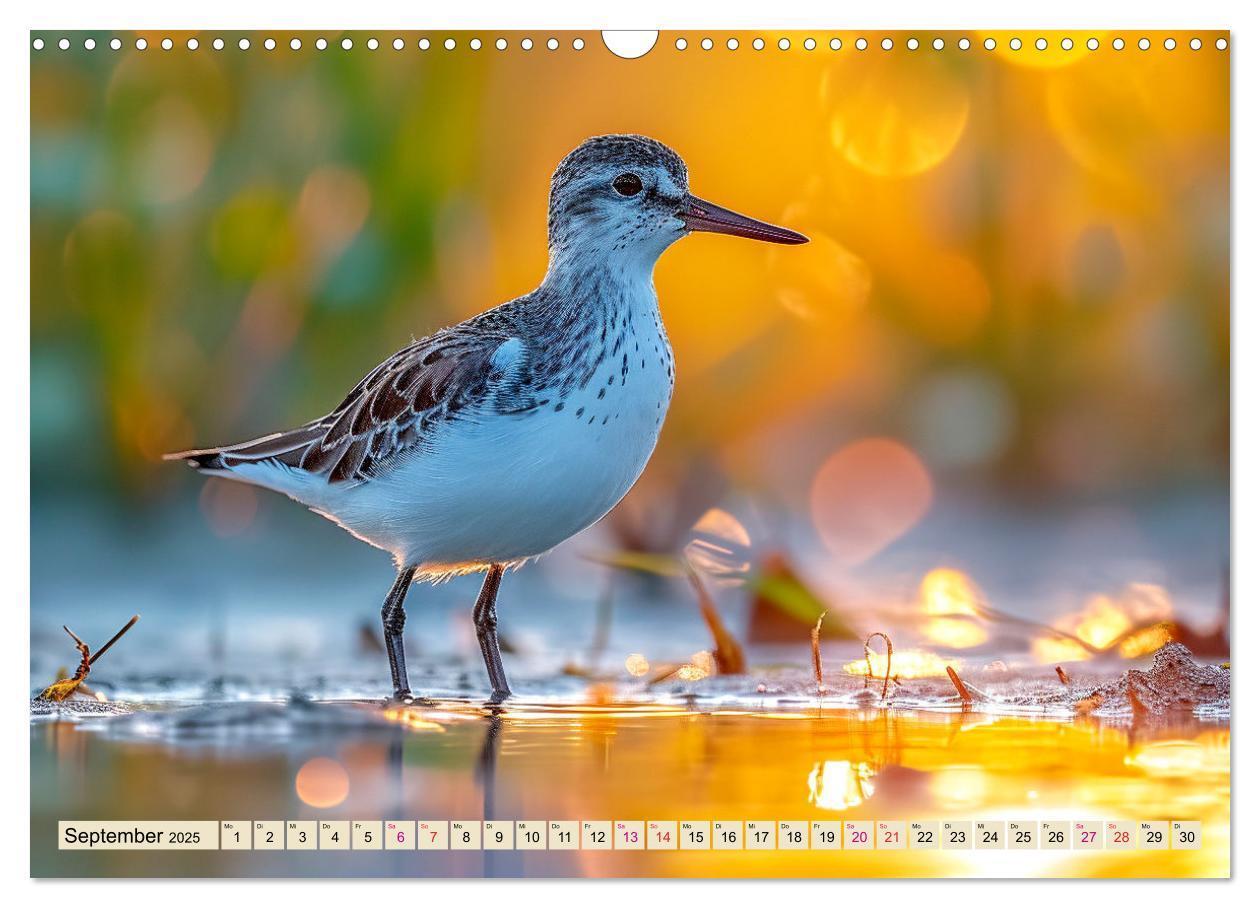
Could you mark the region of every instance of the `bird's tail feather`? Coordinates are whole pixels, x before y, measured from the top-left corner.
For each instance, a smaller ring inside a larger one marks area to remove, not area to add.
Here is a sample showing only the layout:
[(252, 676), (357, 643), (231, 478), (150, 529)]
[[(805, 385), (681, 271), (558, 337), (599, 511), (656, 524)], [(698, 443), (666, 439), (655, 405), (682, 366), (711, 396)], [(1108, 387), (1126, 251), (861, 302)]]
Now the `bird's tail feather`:
[(163, 459), (169, 461), (183, 460), (196, 470), (204, 472), (221, 472), (226, 469), (221, 452), (217, 449), (212, 450), (176, 452), (163, 455)]
[(285, 432), (276, 433), (246, 442), (234, 445), (178, 452), (164, 455), (164, 460), (173, 461), (183, 460), (198, 471), (216, 474), (229, 474), (236, 468), (244, 465), (271, 462), (291, 468), (299, 467), (302, 456), (310, 444), (323, 436), (327, 428), (316, 423)]

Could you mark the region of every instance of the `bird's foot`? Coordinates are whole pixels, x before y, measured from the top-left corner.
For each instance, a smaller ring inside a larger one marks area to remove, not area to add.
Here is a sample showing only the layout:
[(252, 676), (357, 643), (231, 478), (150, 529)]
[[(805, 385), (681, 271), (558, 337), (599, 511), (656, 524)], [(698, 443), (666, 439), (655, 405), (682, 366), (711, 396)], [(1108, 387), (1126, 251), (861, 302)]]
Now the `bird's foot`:
[(488, 705), (498, 705), (509, 699), (512, 695), (510, 689), (504, 688), (500, 689), (495, 689), (487, 701)]

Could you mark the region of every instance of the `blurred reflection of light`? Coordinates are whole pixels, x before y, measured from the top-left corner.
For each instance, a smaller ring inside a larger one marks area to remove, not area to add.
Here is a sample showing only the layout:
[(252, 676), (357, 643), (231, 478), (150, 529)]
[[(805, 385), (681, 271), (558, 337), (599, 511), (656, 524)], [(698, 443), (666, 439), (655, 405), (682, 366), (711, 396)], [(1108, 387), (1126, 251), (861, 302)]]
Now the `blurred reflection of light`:
[(406, 726), (409, 730), (418, 731), (427, 731), (441, 733), (445, 733), (445, 727), (438, 722), (429, 719), (416, 710), (404, 708), (391, 708), (383, 711), (382, 715), (385, 720)]
[(222, 537), (235, 536), (245, 532), (253, 524), (258, 508), (257, 494), (252, 487), (227, 480), (210, 479), (203, 486), (199, 500), (201, 509), (212, 531)]
[(287, 197), (272, 187), (253, 187), (239, 192), (224, 203), (216, 213), (210, 231), (210, 249), (216, 264), (228, 277), (253, 280), (292, 248), (294, 238)]
[(129, 160), (141, 194), (149, 201), (161, 204), (179, 201), (194, 192), (203, 182), (213, 159), (214, 143), (206, 123), (195, 108), (177, 95), (166, 95), (147, 112), (136, 152)]
[(970, 103), (968, 93), (956, 70), (940, 60), (925, 56), (890, 55), (861, 61), (861, 66), (835, 66), (826, 74), (822, 89), (826, 109), (831, 113), (831, 141), (844, 160), (866, 173), (887, 177), (904, 177), (922, 173), (939, 165), (956, 147), (968, 120)]
[[(796, 317), (809, 320), (827, 320), (852, 314), (866, 305), (871, 291), (872, 279), (870, 267), (864, 260), (842, 245), (820, 228), (811, 226), (807, 215), (797, 212), (802, 206), (790, 206), (780, 222), (795, 224), (810, 237), (810, 243), (795, 250), (775, 246), (766, 252), (778, 301)], [(801, 251), (802, 255), (791, 255), (790, 251)]]
[(1126, 613), (1135, 624), (1143, 624), (1172, 618), (1174, 609), (1171, 597), (1167, 590), (1158, 584), (1150, 583), (1130, 583), (1120, 598)]
[(815, 763), (808, 776), (809, 802), (822, 809), (837, 811), (844, 811), (860, 804), (871, 797), (875, 791), (874, 778), (877, 772), (867, 763), (842, 760)]
[[(894, 651), (891, 674), (901, 678), (916, 678), (944, 676), (947, 663), (944, 659), (928, 651), (908, 649)], [(887, 672), (888, 659), (885, 653), (872, 653), (870, 660), (870, 669), (875, 679), (882, 679)], [(843, 668), (847, 673), (855, 675), (866, 675), (868, 670), (867, 660), (864, 658), (847, 663)]]
[(193, 436), (193, 428), (176, 403), (166, 397), (161, 389), (136, 386), (128, 388), (119, 388), (112, 403), (119, 438), (129, 443), (148, 461), (159, 462), (168, 451), (181, 449)]
[(963, 810), (979, 806), (983, 803), (988, 791), (988, 784), (984, 771), (977, 767), (959, 766), (946, 768), (932, 775), (930, 786), (933, 799), (939, 807), (950, 810)]
[(1068, 662), (1084, 661), (1091, 658), (1090, 652), (1074, 641), (1055, 635), (1047, 634), (1033, 639), (1031, 646), (1032, 657), (1036, 663), (1044, 665)]
[(62, 250), (67, 293), (78, 303), (89, 306), (135, 305), (132, 296), (140, 293), (144, 258), (143, 241), (134, 223), (118, 212), (103, 209), (88, 212), (68, 233)]
[(337, 257), (349, 244), (365, 223), (371, 206), (371, 193), (366, 181), (358, 172), (346, 167), (328, 166), (317, 169), (309, 175), (301, 190), (296, 207), (296, 217), (302, 229), (311, 254), (316, 263), (326, 263)]
[(650, 663), (642, 654), (636, 653), (632, 653), (625, 659), (625, 668), (628, 673), (635, 677), (640, 677), (646, 674), (650, 668)]
[(1070, 282), (1071, 292), (1085, 302), (1100, 304), (1114, 302), (1115, 294), (1122, 288), (1127, 272), (1124, 247), (1121, 243), (1116, 226), (1111, 224), (1097, 223), (1083, 228), (1077, 237), (1071, 258), (1068, 263), (1070, 270), (1065, 276), (1065, 283)]
[(1071, 629), (1075, 635), (1087, 643), (1098, 648), (1105, 648), (1115, 641), (1131, 627), (1131, 622), (1122, 610), (1116, 606), (1109, 597), (1098, 595), (1090, 599), (1084, 611), (1073, 620)]
[(746, 529), (732, 514), (717, 508), (710, 508), (696, 523), (692, 529), (693, 539), (684, 547), (684, 553), (691, 564), (697, 569), (716, 578), (736, 579), (749, 571), (751, 539)]
[(691, 655), (690, 664), (703, 672), (705, 676), (716, 674), (717, 670), (716, 662), (713, 654), (709, 651), (700, 651)]
[(702, 650), (692, 656), (690, 662), (679, 668), (676, 675), (681, 681), (699, 681), (716, 673), (716, 664), (711, 653)]
[(493, 270), (495, 246), (485, 206), (474, 196), (458, 194), (447, 198), (438, 210), (433, 232), (434, 258), (440, 290), (444, 297), (453, 301), (463, 310), (478, 311), (483, 308), (486, 296), (493, 292), (490, 281)]
[[(1220, 85), (1221, 73), (1210, 68), (1176, 66), (1176, 55), (1128, 57), (1122, 66), (1074, 66), (1049, 74), (1046, 83), (1046, 112), (1055, 136), (1079, 164), (1115, 179), (1114, 198), (1128, 191), (1126, 186), (1153, 186), (1149, 181), (1175, 161), (1195, 162), (1208, 138), (1229, 135), (1229, 106), (1202, 103)], [(1161, 184), (1154, 192), (1156, 198), (1168, 198), (1172, 189)], [(1159, 148), (1159, 154), (1152, 154), (1151, 148)]]
[(316, 757), (305, 763), (299, 770), (295, 779), (295, 789), (298, 796), (305, 804), (318, 808), (332, 808), (343, 802), (349, 793), (349, 778), (346, 771), (338, 761), (324, 757)]
[(962, 618), (942, 618), (929, 621), (924, 627), (924, 634), (935, 643), (952, 648), (964, 648), (973, 647), (985, 642), (989, 635), (985, 628), (974, 620)]
[(1005, 452), (1013, 435), (1016, 420), (1015, 405), (1009, 390), (999, 377), (985, 370), (968, 368), (935, 375), (923, 382), (917, 390), (910, 412), (912, 431), (917, 446), (934, 466), (957, 468), (980, 466), (992, 462)]
[(844, 447), (827, 459), (816, 474), (810, 493), (810, 506), (814, 524), (824, 544), (845, 565), (855, 565), (873, 556), (916, 524), (929, 509), (933, 495), (931, 478), (918, 457), (902, 444), (888, 438), (866, 438)]
[(245, 347), (253, 354), (273, 356), (287, 350), (293, 343), (301, 327), (303, 319), (303, 304), (284, 286), (279, 282), (262, 279), (252, 286), (243, 306), (237, 326), (238, 336)]
[(921, 581), (919, 593), (924, 608), (929, 615), (938, 616), (963, 616), (978, 617), (980, 598), (977, 588), (969, 577), (961, 571), (949, 568), (937, 568), (928, 572)]
[(992, 296), (987, 278), (972, 260), (964, 256), (946, 252), (922, 251), (914, 253), (915, 267), (897, 275), (895, 279), (897, 287), (907, 299), (917, 332), (924, 340), (943, 347), (958, 347), (972, 340), (984, 324), (992, 308)]
[[(1161, 623), (1173, 617), (1174, 607), (1168, 592), (1161, 585), (1148, 583), (1130, 583), (1118, 596), (1094, 595), (1089, 599), (1084, 609), (1064, 616), (1055, 622), (1056, 627), (1099, 649), (1117, 648), (1122, 657), (1133, 658), (1152, 652), (1172, 638), (1171, 628)], [(1071, 641), (1046, 639), (1034, 647), (1040, 662), (1069, 661), (1088, 658), (1086, 651)]]
[(1161, 623), (1140, 629), (1125, 637), (1120, 643), (1117, 649), (1120, 655), (1125, 658), (1135, 658), (1153, 653), (1173, 639), (1171, 625)]
[(1125, 757), (1124, 764), (1142, 769), (1152, 775), (1163, 777), (1196, 776), (1210, 774), (1229, 773), (1229, 753), (1227, 748), (1207, 746), (1200, 741), (1186, 740), (1171, 740), (1156, 742), (1138, 747), (1133, 753)]

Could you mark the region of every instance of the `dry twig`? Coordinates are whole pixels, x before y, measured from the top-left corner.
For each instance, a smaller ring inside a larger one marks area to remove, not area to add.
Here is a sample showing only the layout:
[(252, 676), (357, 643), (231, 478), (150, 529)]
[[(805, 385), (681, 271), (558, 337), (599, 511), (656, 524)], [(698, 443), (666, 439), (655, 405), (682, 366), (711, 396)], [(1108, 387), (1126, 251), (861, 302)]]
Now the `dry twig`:
[(874, 632), (867, 637), (864, 643), (864, 650), (867, 667), (867, 674), (864, 684), (864, 689), (873, 678), (873, 671), (871, 659), (872, 651), (869, 645), (871, 639), (878, 637), (882, 638), (886, 645), (886, 668), (881, 695), (881, 699), (887, 699), (888, 687), (891, 676), (891, 664), (893, 649), (890, 637), (882, 632)]
[(822, 624), (827, 613), (825, 609), (819, 616), (811, 632), (811, 646), (813, 665), (817, 688), (820, 694), (824, 692), (820, 642)]
[(83, 688), (83, 683), (90, 672), (92, 665), (138, 622), (140, 615), (134, 615), (122, 628), (93, 654), (87, 644), (65, 625), (62, 629), (74, 640), (76, 649), (80, 654), (80, 663), (73, 676), (67, 679), (55, 681), (39, 695), (39, 699), (61, 702)]
[(953, 667), (946, 665), (946, 671), (950, 679), (956, 688), (964, 704), (969, 705), (972, 701), (973, 697), (966, 687)]
[(725, 626), (699, 575), (689, 563), (684, 561), (684, 567), (688, 578), (696, 594), (701, 613), (715, 641), (714, 658), (719, 674), (727, 675), (746, 673), (746, 662), (742, 647)]

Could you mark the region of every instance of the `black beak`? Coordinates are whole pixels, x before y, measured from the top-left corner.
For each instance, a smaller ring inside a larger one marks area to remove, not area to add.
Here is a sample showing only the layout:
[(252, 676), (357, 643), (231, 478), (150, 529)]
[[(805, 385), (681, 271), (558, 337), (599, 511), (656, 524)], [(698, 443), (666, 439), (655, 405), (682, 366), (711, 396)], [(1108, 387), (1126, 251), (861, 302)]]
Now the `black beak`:
[(808, 238), (800, 233), (750, 218), (707, 201), (688, 195), (685, 199), (678, 215), (687, 230), (731, 235), (780, 244), (802, 244), (808, 242)]

